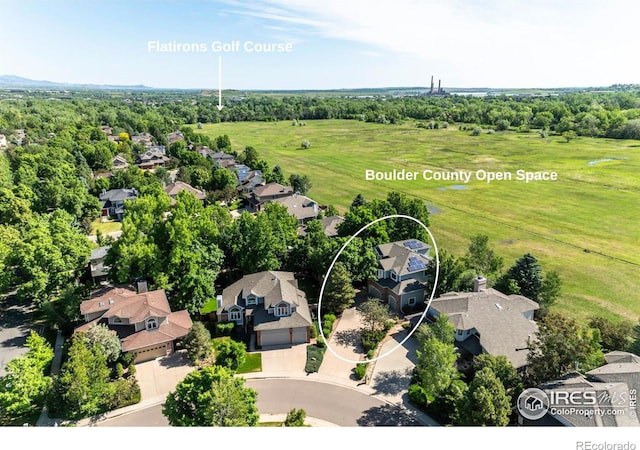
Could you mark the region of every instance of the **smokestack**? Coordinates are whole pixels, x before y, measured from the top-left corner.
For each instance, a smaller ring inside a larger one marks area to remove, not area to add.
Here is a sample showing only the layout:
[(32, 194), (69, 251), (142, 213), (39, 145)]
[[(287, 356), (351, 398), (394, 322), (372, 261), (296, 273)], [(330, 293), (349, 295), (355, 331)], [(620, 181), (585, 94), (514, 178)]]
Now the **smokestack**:
[(434, 92), (434, 79), (432, 74), (431, 78), (430, 93), (433, 94)]
[(441, 85), (441, 81), (439, 78), (438, 89), (438, 93), (441, 93), (442, 92)]

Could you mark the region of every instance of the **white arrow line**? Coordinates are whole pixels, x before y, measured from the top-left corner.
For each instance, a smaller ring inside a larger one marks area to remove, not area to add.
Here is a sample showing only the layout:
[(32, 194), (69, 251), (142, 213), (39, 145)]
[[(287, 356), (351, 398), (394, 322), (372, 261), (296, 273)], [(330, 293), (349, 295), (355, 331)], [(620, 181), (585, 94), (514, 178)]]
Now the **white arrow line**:
[(222, 110), (224, 106), (222, 104), (222, 57), (223, 56), (219, 55), (219, 72), (218, 76), (219, 80), (219, 86), (218, 93), (219, 101), (217, 107), (220, 112)]

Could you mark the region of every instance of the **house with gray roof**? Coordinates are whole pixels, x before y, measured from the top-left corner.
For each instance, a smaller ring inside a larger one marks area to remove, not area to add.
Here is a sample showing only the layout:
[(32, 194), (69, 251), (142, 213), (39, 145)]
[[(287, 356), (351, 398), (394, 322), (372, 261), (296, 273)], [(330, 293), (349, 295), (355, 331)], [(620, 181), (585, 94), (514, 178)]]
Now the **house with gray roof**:
[(125, 201), (129, 200), (133, 200), (138, 197), (138, 193), (136, 189), (116, 189), (106, 190), (104, 188), (99, 197), (102, 204), (102, 216), (114, 218), (119, 221), (122, 221), (124, 214), (124, 209)]
[(295, 217), (301, 226), (317, 217), (320, 211), (319, 206), (316, 202), (308, 197), (295, 193), (297, 194), (276, 199), (272, 202), (278, 203), (286, 207), (289, 214)]
[(424, 304), (427, 279), (427, 270), (433, 259), (429, 256), (430, 246), (419, 240), (410, 239), (403, 241), (381, 244), (375, 247), (375, 251), (378, 257), (377, 280), (368, 280), (368, 290), (369, 294), (386, 302), (391, 310), (397, 313), (403, 314)]
[[(334, 237), (338, 236), (338, 226), (344, 221), (344, 217), (340, 216), (330, 216), (320, 219), (319, 219), (322, 229), (324, 233), (327, 237)], [(306, 226), (299, 229), (298, 234), (302, 236), (305, 236), (307, 232)]]
[(453, 292), (447, 293), (432, 301), (426, 316), (432, 320), (441, 314), (446, 314), (455, 328), (455, 343), (462, 351), (474, 356), (484, 353), (497, 356), (504, 355), (516, 369), (523, 369), (527, 363), (528, 349), (537, 332), (537, 326), (534, 320), (534, 312), (539, 308), (539, 304), (521, 295), (506, 295), (492, 288), (486, 288), (486, 278), (479, 277), (474, 280), (474, 292)]
[(137, 164), (139, 168), (144, 170), (148, 169), (152, 169), (158, 167), (164, 167), (170, 160), (165, 154), (166, 151), (164, 146), (147, 146), (146, 151), (138, 156)]
[[(230, 168), (231, 171), (236, 164), (235, 159), (233, 155), (222, 152), (216, 152), (210, 151), (208, 154), (209, 157), (212, 158), (217, 165), (222, 168)], [(204, 147), (207, 148), (209, 147)]]
[(181, 181), (176, 181), (171, 183), (164, 187), (164, 190), (171, 199), (171, 206), (175, 205), (177, 195), (181, 192), (185, 190), (192, 193), (197, 199), (203, 201), (206, 199), (206, 195), (204, 191), (195, 188), (188, 184)]
[[(546, 415), (536, 421), (519, 416), (520, 425), (539, 426), (605, 427), (639, 427), (640, 407), (637, 400), (637, 395), (640, 388), (640, 356), (628, 352), (615, 351), (605, 355), (606, 364), (584, 374), (572, 372), (559, 379), (548, 382), (538, 386), (547, 396), (549, 403)], [(566, 407), (569, 402), (567, 398), (572, 399), (570, 407)]]
[(305, 293), (298, 288), (298, 283), (293, 273), (280, 271), (266, 271), (247, 275), (224, 289), (222, 295), (218, 297), (217, 320), (223, 322), (233, 322), (256, 335), (256, 346), (261, 347), (306, 343), (310, 341), (312, 321)]
[(96, 283), (106, 280), (107, 278), (110, 267), (104, 264), (108, 252), (111, 246), (103, 246), (92, 250), (89, 259), (89, 269), (93, 282)]

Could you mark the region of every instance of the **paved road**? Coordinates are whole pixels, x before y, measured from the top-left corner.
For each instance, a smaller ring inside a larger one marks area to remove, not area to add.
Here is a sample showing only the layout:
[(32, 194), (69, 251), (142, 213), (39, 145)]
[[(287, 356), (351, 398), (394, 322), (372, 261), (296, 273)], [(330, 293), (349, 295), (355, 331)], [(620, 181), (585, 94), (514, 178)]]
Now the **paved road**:
[[(356, 390), (331, 384), (302, 380), (280, 379), (248, 379), (246, 385), (258, 390), (258, 409), (261, 414), (283, 414), (294, 408), (304, 408), (308, 416), (324, 420), (344, 427), (367, 426), (415, 426), (419, 425), (412, 413), (397, 406), (391, 405), (377, 398)], [(100, 427), (133, 427), (164, 426), (168, 425), (161, 412), (162, 407), (158, 405), (149, 408), (95, 424)]]
[(29, 324), (31, 323), (32, 310), (22, 305), (13, 296), (3, 300), (0, 304), (0, 376), (5, 375), (5, 367), (8, 362), (15, 358), (22, 356), (28, 350), (24, 345), (29, 334), (30, 330)]

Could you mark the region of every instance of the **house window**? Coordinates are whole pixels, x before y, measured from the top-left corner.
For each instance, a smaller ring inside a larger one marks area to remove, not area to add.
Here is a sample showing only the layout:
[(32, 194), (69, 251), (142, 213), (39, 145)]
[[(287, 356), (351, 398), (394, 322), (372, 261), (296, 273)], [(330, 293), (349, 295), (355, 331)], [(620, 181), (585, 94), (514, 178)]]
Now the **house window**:
[(99, 307), (101, 307), (105, 306), (105, 302), (101, 301), (99, 303)]
[(462, 336), (463, 334), (463, 330), (457, 330), (457, 334), (458, 336)]
[(240, 310), (234, 309), (229, 312), (229, 320), (234, 321), (242, 320), (241, 319), (242, 317), (241, 312)]
[(146, 329), (149, 330), (157, 329), (158, 327), (158, 323), (156, 318), (148, 318), (146, 322)]
[(416, 301), (416, 299), (412, 297), (413, 298), (409, 298), (408, 303), (411, 306), (415, 305)]
[(246, 304), (249, 305), (257, 305), (257, 298), (253, 297), (248, 297), (246, 301)]
[(279, 316), (285, 316), (289, 315), (289, 306), (286, 304), (279, 304), (276, 309), (276, 315)]
[(122, 323), (122, 322), (121, 318), (117, 317), (114, 317), (113, 319), (113, 323)]
[(393, 281), (398, 281), (398, 278), (395, 272), (393, 271), (389, 272), (391, 273), (391, 277)]
[(384, 271), (382, 269), (378, 269), (377, 272), (378, 279), (383, 279), (384, 277)]

